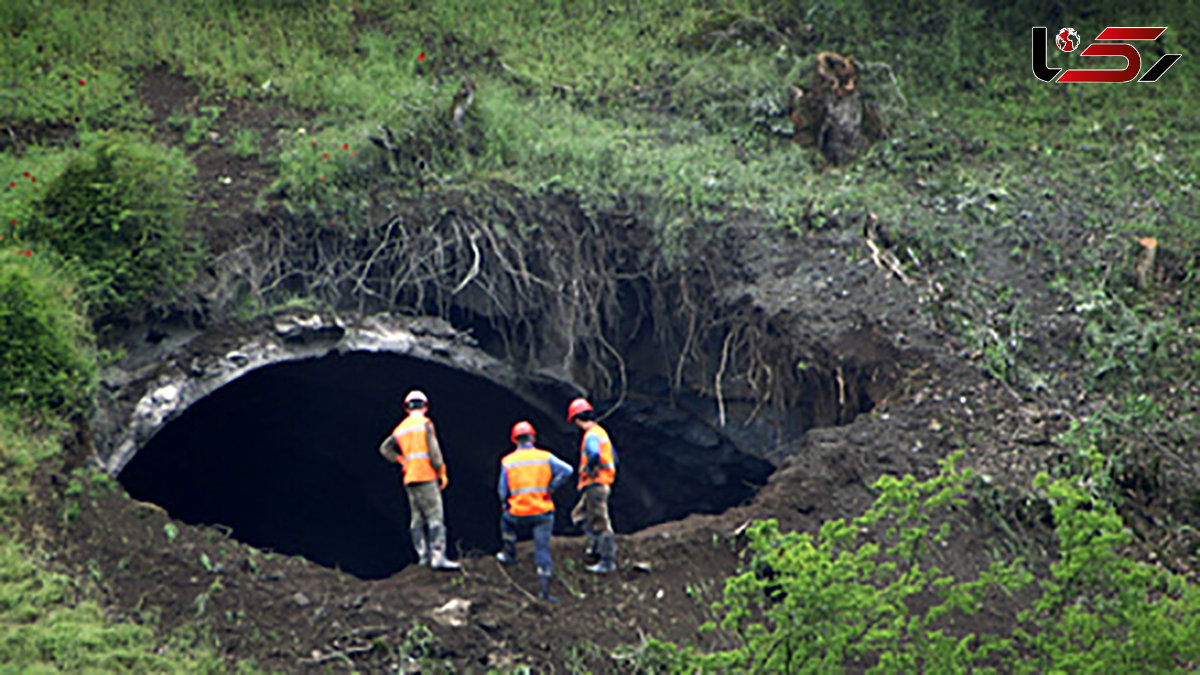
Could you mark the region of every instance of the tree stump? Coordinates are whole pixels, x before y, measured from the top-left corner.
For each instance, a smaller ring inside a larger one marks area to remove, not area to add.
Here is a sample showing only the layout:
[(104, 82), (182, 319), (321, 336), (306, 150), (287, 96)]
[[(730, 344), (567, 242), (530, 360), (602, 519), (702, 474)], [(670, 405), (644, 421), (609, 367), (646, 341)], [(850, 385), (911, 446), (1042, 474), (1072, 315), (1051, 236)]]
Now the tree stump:
[(863, 99), (858, 83), (858, 73), (852, 59), (832, 52), (820, 52), (817, 57), (807, 90), (791, 84), (793, 106), (790, 118), (794, 126), (793, 140), (803, 146), (818, 149), (827, 160), (838, 165), (849, 163), (858, 157), (870, 144), (884, 137), (884, 126), (876, 105)]

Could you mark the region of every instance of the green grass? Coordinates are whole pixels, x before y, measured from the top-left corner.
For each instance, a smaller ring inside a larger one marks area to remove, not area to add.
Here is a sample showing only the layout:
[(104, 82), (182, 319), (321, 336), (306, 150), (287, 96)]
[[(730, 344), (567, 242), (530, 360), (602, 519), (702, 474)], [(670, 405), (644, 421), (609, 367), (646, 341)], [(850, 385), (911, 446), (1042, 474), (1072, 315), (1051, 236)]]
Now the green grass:
[[(464, 0), (413, 3), (190, 0), (178, 2), (16, 0), (0, 4), (6, 43), (0, 54), (0, 130), (14, 129), (0, 162), (0, 289), (17, 289), (0, 307), (0, 406), (0, 509), (18, 518), (30, 476), (55, 450), (54, 436), (17, 431), (29, 423), (51, 428), (67, 410), (87, 407), (98, 358), (75, 296), (80, 285), (95, 317), (170, 301), (152, 291), (185, 283), (195, 258), (169, 237), (150, 263), (104, 247), (114, 237), (88, 238), (122, 218), (95, 221), (90, 197), (70, 218), (45, 210), (46, 192), (65, 174), (86, 175), (97, 132), (120, 132), (136, 163), (161, 180), (111, 192), (162, 197), (147, 209), (106, 201), (119, 217), (137, 210), (179, 216), (188, 184), (184, 153), (155, 146), (139, 94), (143, 69), (163, 67), (200, 85), (199, 115), (172, 118), (193, 152), (207, 146), (232, 97), (287, 110), (303, 121), (270, 139), (271, 193), (299, 219), (370, 228), (380, 194), (467, 188), (498, 179), (531, 193), (571, 191), (590, 213), (622, 205), (657, 227), (663, 265), (680, 258), (691, 227), (749, 213), (766, 226), (811, 230), (856, 246), (862, 234), (844, 224), (871, 211), (889, 226), (910, 275), (947, 290), (931, 310), (959, 343), (980, 353), (979, 368), (1013, 386), (1034, 387), (1048, 379), (1027, 347), (1031, 319), (1017, 289), (991, 278), (998, 268), (1036, 256), (1059, 267), (1053, 285), (1084, 323), (1080, 350), (1106, 431), (1094, 444), (1120, 461), (1142, 458), (1147, 432), (1182, 447), (1197, 447), (1184, 415), (1172, 424), (1127, 409), (1161, 409), (1171, 419), (1189, 406), (1188, 383), (1200, 377), (1200, 259), (1200, 200), (1196, 199), (1200, 137), (1195, 117), (1200, 17), (1185, 0), (1063, 6), (1034, 2), (884, 0), (591, 1), (481, 3)], [(156, 660), (146, 649), (151, 633), (127, 624), (107, 624), (82, 588), (35, 565), (36, 554), (0, 538), (0, 658), (23, 668), (203, 667)], [(787, 88), (823, 48), (853, 55), (863, 66), (863, 88), (881, 105), (892, 134), (853, 165), (837, 169), (780, 137), (789, 129)], [(1158, 84), (1079, 87), (1040, 84), (1028, 71), (1030, 25), (1074, 25), (1085, 39), (1107, 24), (1170, 26), (1159, 47), (1185, 56)], [(1131, 281), (1137, 237), (1155, 236), (1173, 276), (1161, 287), (1138, 289)], [(451, 102), (464, 76), (478, 85), (462, 136), (450, 123)], [(226, 149), (242, 157), (258, 156), (263, 141), (256, 130), (235, 130)], [(405, 149), (390, 157), (368, 142), (384, 123)], [(153, 223), (116, 247), (131, 250), (162, 229)], [(272, 307), (270, 300), (249, 297), (240, 309), (247, 318)], [(95, 183), (85, 176), (73, 184), (78, 192)], [(41, 216), (41, 240), (28, 228)], [(988, 248), (1011, 247), (999, 260)]]
[(42, 250), (32, 258), (6, 251), (0, 255), (0, 406), (35, 414), (45, 410), (67, 414), (87, 409), (98, 372), (97, 355), (92, 346), (92, 337), (77, 302), (74, 285), (44, 257)]
[(9, 669), (25, 672), (138, 671), (184, 670), (190, 672), (225, 672), (225, 666), (217, 655), (176, 645), (157, 651), (166, 646), (149, 626), (130, 622), (110, 620), (73, 578), (45, 570), (34, 563), (29, 551), (6, 537), (0, 537), (0, 661)]

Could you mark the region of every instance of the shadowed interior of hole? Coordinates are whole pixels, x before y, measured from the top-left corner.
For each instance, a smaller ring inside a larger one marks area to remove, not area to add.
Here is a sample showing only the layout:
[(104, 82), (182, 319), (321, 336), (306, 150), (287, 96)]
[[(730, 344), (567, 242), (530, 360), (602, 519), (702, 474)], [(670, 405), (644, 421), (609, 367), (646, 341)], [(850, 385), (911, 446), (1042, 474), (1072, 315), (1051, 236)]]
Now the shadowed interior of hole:
[[(500, 458), (512, 448), (507, 440), (512, 423), (527, 418), (539, 431), (539, 444), (574, 466), (578, 462), (579, 431), (562, 420), (547, 418), (509, 390), (470, 373), (410, 357), (361, 352), (274, 365), (251, 372), (196, 403), (160, 431), (132, 459), (118, 478), (134, 498), (159, 504), (184, 522), (228, 525), (235, 538), (258, 547), (295, 555), (366, 578), (385, 578), (416, 559), (408, 536), (409, 510), (397, 467), (385, 462), (376, 448), (402, 417), (402, 397), (411, 387), (425, 390), (447, 461), (451, 483), (443, 494), (451, 553), (494, 552), (499, 546), (497, 485)], [(663, 425), (648, 428), (626, 413), (605, 421), (620, 454), (620, 471), (611, 503), (614, 526), (623, 533), (694, 512), (716, 512), (744, 500), (771, 470), (768, 464), (737, 452), (723, 442), (694, 447)], [(556, 492), (557, 533), (571, 532), (565, 518), (576, 498), (574, 478)]]

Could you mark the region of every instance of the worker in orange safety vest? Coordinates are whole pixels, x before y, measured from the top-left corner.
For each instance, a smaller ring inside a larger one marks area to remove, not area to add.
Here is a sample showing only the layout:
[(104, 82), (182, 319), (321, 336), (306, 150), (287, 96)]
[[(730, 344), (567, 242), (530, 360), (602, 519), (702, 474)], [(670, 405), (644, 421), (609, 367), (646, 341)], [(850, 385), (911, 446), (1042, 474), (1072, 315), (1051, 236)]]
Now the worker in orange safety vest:
[(444, 459), (432, 421), (427, 417), (428, 400), (425, 394), (417, 389), (406, 394), (404, 405), (408, 415), (380, 445), (379, 452), (390, 462), (398, 463), (402, 468), (404, 482), (411, 512), (410, 533), (421, 566), (428, 565), (435, 569), (450, 570), (459, 569), (460, 563), (446, 559), (446, 534), (441, 493), (449, 483)]
[(504, 565), (514, 564), (519, 529), (531, 528), (535, 546), (535, 560), (539, 582), (538, 598), (551, 602), (558, 602), (548, 591), (553, 577), (553, 563), (550, 551), (550, 542), (554, 519), (554, 503), (550, 493), (573, 473), (572, 467), (549, 452), (535, 447), (536, 432), (528, 421), (520, 421), (512, 427), (510, 438), (517, 448), (502, 458), (498, 489), (502, 510), (500, 522), (502, 549), (496, 558)]
[(589, 540), (588, 557), (599, 557), (599, 562), (585, 569), (594, 573), (608, 573), (616, 570), (616, 548), (615, 535), (609, 515), (608, 503), (617, 468), (617, 454), (608, 433), (595, 420), (595, 413), (590, 403), (585, 398), (576, 398), (569, 404), (567, 419), (584, 431), (581, 443), (578, 488), (581, 494), (579, 502), (571, 513), (572, 524), (582, 526)]

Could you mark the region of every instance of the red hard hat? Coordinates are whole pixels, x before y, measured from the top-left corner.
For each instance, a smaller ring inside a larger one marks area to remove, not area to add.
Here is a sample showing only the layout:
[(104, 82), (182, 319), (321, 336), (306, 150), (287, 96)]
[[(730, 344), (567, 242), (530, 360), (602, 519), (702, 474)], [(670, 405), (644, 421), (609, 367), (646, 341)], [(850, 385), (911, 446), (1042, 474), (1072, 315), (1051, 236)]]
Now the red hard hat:
[(575, 398), (569, 405), (568, 410), (567, 421), (572, 422), (579, 413), (594, 411), (591, 405), (585, 398)]
[(512, 427), (510, 438), (513, 443), (516, 444), (518, 437), (523, 435), (536, 436), (536, 432), (532, 424), (526, 421), (520, 421)]

